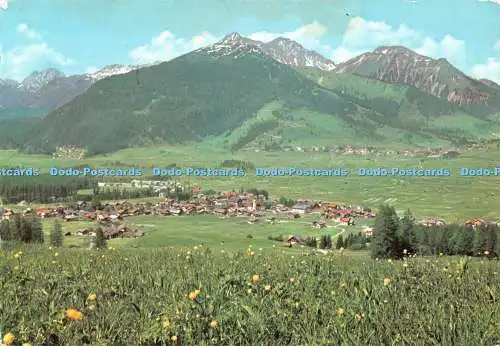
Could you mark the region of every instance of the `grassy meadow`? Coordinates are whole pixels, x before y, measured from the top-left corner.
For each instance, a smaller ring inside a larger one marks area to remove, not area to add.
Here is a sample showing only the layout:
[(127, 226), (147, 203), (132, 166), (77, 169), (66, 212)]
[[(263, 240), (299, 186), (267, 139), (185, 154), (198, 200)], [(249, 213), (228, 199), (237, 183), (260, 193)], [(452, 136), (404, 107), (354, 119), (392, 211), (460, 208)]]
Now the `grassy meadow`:
[(45, 246), (34, 246), (1, 253), (2, 291), (0, 302), (0, 324), (2, 331), (22, 342), (38, 345), (364, 345), (495, 345), (500, 335), (500, 262), (441, 257), (431, 258), (407, 258), (403, 261), (375, 261), (339, 251), (326, 255), (305, 252), (291, 253), (277, 247), (269, 254), (252, 247), (249, 252), (213, 251), (201, 244), (188, 249), (171, 249), (167, 251), (152, 248), (93, 251), (74, 249), (50, 249)]
[[(284, 236), (295, 235), (305, 237), (329, 234), (334, 238), (340, 234), (346, 236), (350, 233), (357, 233), (361, 230), (363, 225), (371, 224), (371, 221), (361, 222), (353, 226), (345, 227), (331, 221), (326, 229), (315, 229), (311, 227), (312, 221), (319, 220), (319, 215), (311, 215), (295, 220), (280, 220), (276, 224), (271, 224), (264, 221), (254, 224), (248, 224), (246, 217), (220, 217), (208, 215), (195, 215), (193, 216), (172, 217), (156, 216), (141, 216), (124, 218), (127, 227), (145, 232), (145, 236), (140, 238), (110, 239), (110, 245), (118, 249), (127, 248), (162, 248), (166, 247), (187, 248), (195, 245), (202, 244), (213, 249), (223, 248), (227, 250), (238, 251), (244, 250), (249, 244), (265, 250), (271, 249), (276, 246), (281, 247), (281, 242), (268, 240), (269, 236)], [(90, 238), (73, 235), (78, 229), (95, 226), (93, 222), (86, 221), (62, 222), (63, 232), (72, 232), (73, 236), (64, 237), (64, 247), (87, 247)], [(42, 222), (47, 238), (53, 225), (53, 220), (46, 219)]]

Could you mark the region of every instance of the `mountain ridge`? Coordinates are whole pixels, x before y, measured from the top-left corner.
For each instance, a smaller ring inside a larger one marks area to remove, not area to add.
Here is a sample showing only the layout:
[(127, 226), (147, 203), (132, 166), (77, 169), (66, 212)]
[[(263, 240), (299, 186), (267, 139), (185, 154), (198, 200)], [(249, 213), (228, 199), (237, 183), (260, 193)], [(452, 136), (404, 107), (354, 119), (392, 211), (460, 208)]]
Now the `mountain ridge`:
[[(410, 49), (403, 46), (379, 46), (371, 52), (366, 52), (340, 64), (336, 64), (313, 50), (307, 49), (295, 41), (282, 37), (278, 37), (268, 42), (257, 41), (243, 36), (236, 32), (228, 34), (220, 41), (193, 51), (215, 56), (234, 53), (239, 49), (244, 53), (252, 50), (261, 54), (267, 55), (279, 62), (294, 67), (315, 67), (325, 71), (335, 71), (339, 73), (352, 73), (390, 83), (400, 83), (411, 85), (436, 96), (461, 105), (470, 106), (485, 104), (492, 98), (499, 98), (500, 85), (487, 79), (476, 80), (456, 68), (445, 59), (434, 59), (421, 55)], [(98, 80), (115, 75), (122, 74), (157, 64), (145, 65), (109, 65), (93, 73), (66, 76), (56, 69), (49, 69), (33, 72), (21, 82), (0, 78), (0, 109), (12, 108), (16, 110), (24, 108), (42, 108), (48, 110), (56, 109), (84, 92)], [(489, 106), (483, 113), (491, 113), (496, 105), (494, 101), (494, 107)]]
[[(14, 138), (7, 131), (5, 140), (0, 131), (0, 144), (17, 145), (24, 139), (23, 149), (30, 152), (53, 152), (56, 147), (69, 145), (87, 148), (91, 154), (156, 143), (183, 143), (191, 141), (204, 141), (235, 150), (245, 147), (273, 148), (320, 143), (327, 145), (360, 143), (382, 145), (400, 142), (412, 145), (449, 144), (489, 137), (492, 132), (500, 133), (500, 115), (491, 113), (497, 107), (494, 98), (489, 98), (480, 110), (467, 108), (471, 103), (462, 103), (441, 94), (446, 87), (453, 92), (453, 85), (472, 81), (481, 85), (482, 91), (494, 96), (496, 89), (484, 81), (475, 81), (455, 68), (446, 59), (430, 59), (402, 46), (383, 46), (338, 65), (293, 41), (280, 37), (266, 43), (244, 37), (237, 33), (230, 33), (221, 40), (163, 63), (140, 67), (113, 65), (92, 74), (54, 78), (44, 85), (29, 103), (36, 108), (52, 110), (47, 116), (34, 122), (25, 133)], [(435, 89), (426, 91), (425, 77), (430, 77)], [(405, 68), (393, 69), (390, 62), (405, 62)], [(443, 77), (436, 73), (436, 66), (448, 73)], [(447, 79), (452, 71), (461, 79)], [(382, 61), (381, 65), (374, 65), (375, 57)], [(66, 99), (60, 96), (60, 90), (64, 90)], [(315, 53), (322, 58), (313, 59)]]
[[(231, 33), (216, 43), (155, 66), (140, 68), (136, 74), (126, 73), (99, 80), (89, 90), (45, 117), (27, 135), (25, 150), (51, 152), (58, 146), (69, 145), (87, 148), (91, 154), (156, 143), (182, 143), (192, 141), (215, 141), (218, 145), (235, 150), (250, 146), (272, 148), (321, 142), (329, 145), (338, 142), (390, 143), (396, 141), (450, 143), (458, 139), (485, 136), (497, 125), (475, 117), (455, 103), (448, 102), (410, 85), (403, 88), (375, 80), (370, 84), (365, 77), (309, 66), (297, 67), (295, 61), (285, 65), (267, 51), (265, 44)], [(399, 47), (400, 54), (410, 54), (406, 48)], [(286, 41), (274, 40), (273, 46)], [(469, 128), (460, 128), (460, 121)], [(136, 78), (140, 73), (140, 84)], [(388, 91), (396, 96), (388, 96)], [(385, 48), (381, 46), (380, 55)]]
[(491, 99), (499, 96), (492, 83), (474, 79), (455, 67), (447, 60), (443, 58), (435, 59), (421, 55), (403, 46), (381, 46), (370, 52), (364, 53), (338, 65), (335, 71), (339, 73), (350, 73), (390, 83), (400, 83), (414, 86), (433, 95), (461, 105), (469, 106), (486, 102)]

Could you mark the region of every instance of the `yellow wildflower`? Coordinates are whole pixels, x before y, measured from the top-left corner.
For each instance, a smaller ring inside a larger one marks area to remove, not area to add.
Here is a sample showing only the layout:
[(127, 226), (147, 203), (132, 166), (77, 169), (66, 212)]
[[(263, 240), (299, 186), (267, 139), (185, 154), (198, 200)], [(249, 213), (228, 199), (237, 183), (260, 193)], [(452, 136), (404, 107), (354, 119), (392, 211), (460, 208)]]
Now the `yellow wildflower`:
[(81, 321), (83, 318), (83, 313), (75, 309), (71, 308), (67, 310), (66, 309), (65, 315), (70, 319), (76, 321), (76, 320)]
[(17, 254), (14, 254), (14, 258), (19, 259), (17, 258), (21, 258), (20, 257), (19, 253), (15, 253)]
[(197, 295), (199, 295), (201, 293), (200, 289), (197, 289), (193, 292)]
[(337, 315), (339, 316), (343, 316), (345, 314), (345, 310), (342, 308), (338, 308), (337, 311)]
[(194, 292), (190, 292), (188, 296), (189, 299), (193, 301), (197, 299), (198, 295), (199, 294), (195, 292), (197, 291), (192, 291)]
[(261, 279), (261, 277), (257, 274), (256, 274), (252, 276), (252, 282), (255, 283), (259, 282)]
[(179, 339), (178, 338), (176, 335), (173, 335), (171, 338), (172, 341), (175, 342)]
[(384, 278), (383, 282), (384, 286), (389, 286), (392, 282), (393, 281), (389, 278)]
[(216, 320), (212, 320), (214, 321), (211, 321), (209, 325), (212, 329), (216, 329), (218, 326), (218, 322)]
[(89, 293), (87, 300), (90, 301), (95, 301), (97, 297), (95, 293), (91, 293), (90, 295)]
[(355, 315), (356, 320), (359, 322), (360, 322), (364, 319), (365, 315), (364, 313), (359, 313)]
[(296, 280), (294, 278), (290, 278), (289, 282), (290, 280), (290, 283), (292, 283)]
[(3, 336), (3, 341), (4, 345), (12, 345), (15, 340), (15, 338), (14, 334), (9, 332)]
[(265, 285), (264, 288), (264, 290), (268, 291), (271, 290), (271, 286), (269, 285)]

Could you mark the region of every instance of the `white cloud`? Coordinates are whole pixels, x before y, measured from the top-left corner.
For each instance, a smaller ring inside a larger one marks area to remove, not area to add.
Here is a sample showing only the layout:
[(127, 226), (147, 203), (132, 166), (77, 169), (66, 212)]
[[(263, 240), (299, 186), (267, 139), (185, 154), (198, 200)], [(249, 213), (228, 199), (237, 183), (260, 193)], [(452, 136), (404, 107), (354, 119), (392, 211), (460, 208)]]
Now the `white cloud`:
[(92, 67), (88, 67), (85, 71), (86, 74), (91, 74), (97, 72), (99, 69), (97, 67), (91, 66)]
[(337, 63), (345, 61), (361, 53), (386, 45), (402, 45), (414, 50), (420, 54), (436, 58), (444, 57), (461, 69), (465, 67), (466, 49), (464, 41), (459, 40), (448, 34), (439, 41), (429, 37), (423, 37), (420, 33), (404, 24), (402, 24), (398, 27), (394, 27), (384, 22), (368, 21), (360, 17), (356, 17), (351, 19), (344, 34), (341, 45), (333, 50), (331, 54), (332, 60)]
[(398, 45), (411, 43), (415, 43), (419, 36), (417, 32), (403, 24), (396, 28), (394, 28), (384, 22), (368, 21), (360, 17), (351, 18), (343, 38), (342, 45), (351, 49), (365, 50), (380, 45)]
[(365, 52), (363, 51), (352, 51), (342, 46), (340, 46), (333, 50), (331, 54), (331, 60), (336, 63), (343, 62), (344, 62), (361, 54)]
[(174, 34), (169, 31), (164, 31), (157, 36), (153, 38), (149, 44), (137, 47), (128, 53), (136, 64), (144, 64), (170, 60), (178, 56), (188, 52), (210, 44), (216, 42), (218, 39), (208, 32), (203, 32), (197, 35), (188, 40), (181, 38), (177, 38)]
[(423, 55), (435, 58), (441, 58), (443, 57), (447, 59), (453, 64), (460, 68), (465, 68), (466, 62), (466, 49), (465, 42), (457, 39), (447, 34), (442, 40), (438, 42), (431, 38), (427, 37), (424, 39), (422, 44), (419, 48), (415, 48), (416, 52)]
[(477, 0), (480, 2), (489, 2), (500, 5), (500, 0)]
[(0, 75), (4, 78), (10, 78), (20, 80), (30, 73), (35, 69), (59, 66), (66, 66), (74, 64), (73, 60), (66, 57), (61, 53), (52, 48), (44, 42), (34, 44), (22, 46), (17, 46), (5, 52), (4, 52), (0, 46)]
[[(495, 82), (500, 84), (500, 59), (495, 57), (489, 57), (486, 62), (482, 64), (478, 64), (472, 67), (472, 75), (477, 78), (483, 78), (495, 81)], [(500, 39), (494, 45), (493, 49), (500, 51)]]
[(500, 84), (500, 60), (492, 57), (487, 60), (487, 63), (475, 65), (472, 69), (472, 73), (474, 77), (479, 78), (484, 78), (492, 80)]
[(256, 32), (247, 36), (251, 39), (264, 42), (268, 42), (273, 40), (279, 37), (284, 37), (295, 41), (301, 44), (305, 47), (309, 49), (315, 49), (323, 51), (328, 50), (326, 51), (332, 50), (330, 46), (320, 44), (320, 40), (327, 32), (327, 28), (323, 25), (316, 21), (314, 21), (311, 23), (303, 26), (293, 31), (281, 33), (275, 33), (263, 31), (264, 32)]
[(37, 40), (41, 39), (41, 35), (36, 31), (32, 29), (29, 28), (27, 24), (22, 23), (17, 25), (17, 31), (25, 36), (30, 39)]

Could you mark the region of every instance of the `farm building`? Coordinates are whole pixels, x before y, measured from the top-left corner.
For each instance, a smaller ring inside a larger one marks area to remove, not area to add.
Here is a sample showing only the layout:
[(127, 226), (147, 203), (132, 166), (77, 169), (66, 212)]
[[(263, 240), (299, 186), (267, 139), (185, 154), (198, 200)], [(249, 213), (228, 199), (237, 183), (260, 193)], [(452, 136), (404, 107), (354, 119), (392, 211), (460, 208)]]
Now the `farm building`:
[(292, 245), (299, 244), (303, 244), (306, 242), (301, 238), (297, 236), (291, 235), (287, 238), (286, 244), (290, 246)]
[(302, 203), (296, 203), (292, 208), (292, 212), (302, 214), (309, 213), (312, 211), (312, 207), (308, 204)]

